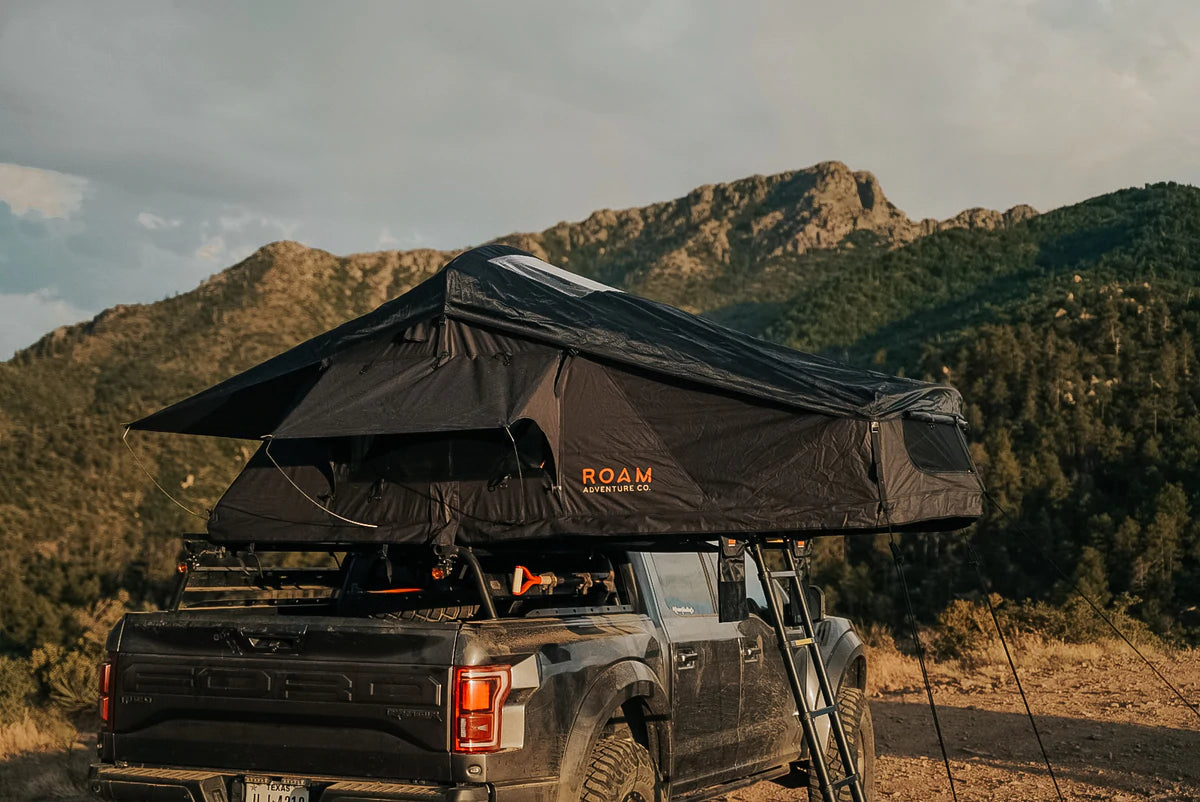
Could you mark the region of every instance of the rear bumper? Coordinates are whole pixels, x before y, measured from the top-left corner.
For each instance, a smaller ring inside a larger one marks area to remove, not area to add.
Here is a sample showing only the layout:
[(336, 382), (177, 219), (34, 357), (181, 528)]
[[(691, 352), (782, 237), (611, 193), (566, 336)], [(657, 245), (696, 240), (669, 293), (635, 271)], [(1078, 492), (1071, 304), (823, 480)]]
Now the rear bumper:
[[(89, 788), (96, 798), (110, 802), (242, 802), (241, 774), (206, 770), (151, 767), (119, 767), (108, 764), (92, 764), (89, 774)], [(307, 778), (310, 783), (310, 802), (480, 802), (493, 802), (499, 795), (489, 785), (425, 785), (343, 778)], [(519, 789), (506, 787), (505, 792)], [(499, 796), (509, 797), (508, 792)]]

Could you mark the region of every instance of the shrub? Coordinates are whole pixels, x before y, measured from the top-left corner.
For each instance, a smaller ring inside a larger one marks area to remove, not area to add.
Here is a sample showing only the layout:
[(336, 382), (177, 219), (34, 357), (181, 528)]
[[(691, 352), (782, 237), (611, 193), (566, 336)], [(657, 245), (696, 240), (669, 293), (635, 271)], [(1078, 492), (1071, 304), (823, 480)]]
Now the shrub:
[[(1114, 637), (1113, 631), (1084, 600), (1074, 597), (1060, 606), (1028, 601), (1006, 609), (1004, 614), (1021, 631), (1037, 634), (1045, 638), (1076, 644), (1096, 642)], [(1139, 644), (1158, 645), (1162, 642), (1144, 622), (1130, 615), (1128, 609), (1140, 602), (1139, 598), (1123, 595), (1117, 598), (1103, 611), (1113, 625), (1132, 641)]]
[[(1030, 601), (1013, 603), (993, 593), (991, 599), (1006, 638), (1015, 649), (1042, 641), (1053, 641), (1068, 644), (1084, 644), (1106, 641), (1114, 637), (1113, 631), (1085, 601), (1074, 598), (1061, 605)], [(950, 603), (938, 617), (938, 624), (931, 643), (931, 653), (939, 660), (955, 659), (973, 662), (979, 659), (996, 640), (995, 626), (985, 601), (959, 599)], [(1138, 602), (1136, 598), (1123, 595), (1114, 600), (1104, 613), (1117, 629), (1136, 644), (1159, 646), (1163, 643), (1144, 622), (1130, 615), (1127, 609)]]
[(87, 650), (68, 650), (56, 645), (47, 645), (39, 649), (35, 649), (31, 658), (34, 674), (51, 704), (66, 713), (76, 713), (89, 709), (97, 703), (98, 663), (96, 657)]
[[(987, 607), (983, 602), (958, 599), (951, 602), (938, 617), (938, 625), (930, 647), (934, 657), (940, 660), (959, 659), (966, 657), (972, 653), (985, 650), (991, 639), (993, 626)], [(993, 596), (993, 604), (1002, 600), (997, 596)]]
[(0, 656), (0, 725), (8, 725), (21, 720), (29, 706), (30, 698), (37, 690), (37, 685), (33, 679), (30, 661)]

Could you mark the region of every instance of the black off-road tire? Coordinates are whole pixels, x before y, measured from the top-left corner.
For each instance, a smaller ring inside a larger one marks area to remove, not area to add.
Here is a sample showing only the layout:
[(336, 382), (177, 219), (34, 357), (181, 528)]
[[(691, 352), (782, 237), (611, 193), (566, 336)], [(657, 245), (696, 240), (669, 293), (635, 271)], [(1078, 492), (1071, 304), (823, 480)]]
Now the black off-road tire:
[(654, 802), (658, 799), (656, 775), (649, 753), (644, 746), (626, 737), (611, 736), (602, 738), (596, 743), (586, 767), (580, 796), (581, 802)]
[[(865, 694), (861, 689), (851, 687), (841, 689), (838, 695), (838, 710), (851, 752), (857, 763), (856, 770), (860, 778), (864, 799), (870, 802), (875, 801), (875, 743), (872, 718)], [(847, 775), (836, 741), (831, 731), (827, 745), (825, 759), (832, 780), (836, 781)], [(809, 771), (809, 802), (824, 802), (815, 771)], [(851, 789), (847, 786), (842, 786), (833, 793), (837, 802), (852, 802)]]
[(371, 617), (390, 620), (418, 621), (423, 622), (438, 623), (469, 620), (475, 616), (479, 609), (479, 605), (459, 605), (453, 606), (412, 610), (406, 610), (375, 614)]
[(466, 620), (473, 618), (479, 610), (479, 605), (459, 605), (447, 607), (402, 611), (397, 614), (402, 619), (436, 623)]

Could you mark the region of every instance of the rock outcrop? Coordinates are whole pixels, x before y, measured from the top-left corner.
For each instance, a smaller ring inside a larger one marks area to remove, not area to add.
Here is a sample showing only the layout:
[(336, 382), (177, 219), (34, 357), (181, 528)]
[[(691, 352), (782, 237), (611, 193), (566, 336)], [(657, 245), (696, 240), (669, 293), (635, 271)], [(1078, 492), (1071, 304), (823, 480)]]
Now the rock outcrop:
[(544, 258), (606, 281), (660, 291), (664, 282), (681, 281), (692, 284), (713, 279), (728, 268), (753, 269), (784, 257), (802, 255), (811, 251), (855, 245), (855, 235), (865, 236), (874, 244), (896, 247), (947, 228), (990, 229), (1015, 224), (1037, 213), (1028, 205), (1002, 212), (973, 208), (945, 221), (928, 219), (915, 222), (888, 200), (877, 178), (868, 171), (853, 171), (841, 162), (829, 161), (801, 170), (767, 176), (758, 175), (728, 183), (701, 186), (682, 198), (641, 208), (598, 211), (579, 223), (560, 223), (540, 233), (515, 234), (499, 239)]

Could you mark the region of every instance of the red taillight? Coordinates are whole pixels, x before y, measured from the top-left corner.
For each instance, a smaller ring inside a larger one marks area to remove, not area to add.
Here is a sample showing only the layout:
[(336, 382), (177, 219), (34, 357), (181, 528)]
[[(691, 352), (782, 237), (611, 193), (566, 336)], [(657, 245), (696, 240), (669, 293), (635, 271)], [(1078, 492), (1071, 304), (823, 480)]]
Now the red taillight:
[(452, 737), (454, 751), (465, 753), (495, 752), (500, 748), (502, 707), (512, 683), (509, 666), (489, 666), (485, 667), (459, 667), (454, 669)]
[(99, 670), (99, 712), (102, 731), (112, 731), (112, 701), (113, 679), (113, 661), (111, 657), (101, 664)]

